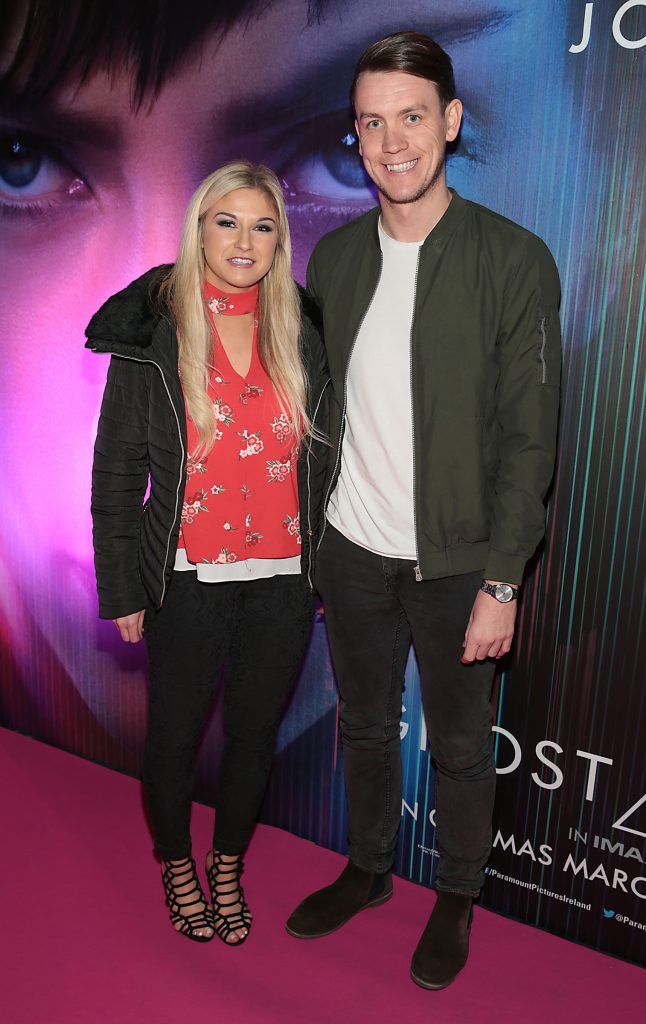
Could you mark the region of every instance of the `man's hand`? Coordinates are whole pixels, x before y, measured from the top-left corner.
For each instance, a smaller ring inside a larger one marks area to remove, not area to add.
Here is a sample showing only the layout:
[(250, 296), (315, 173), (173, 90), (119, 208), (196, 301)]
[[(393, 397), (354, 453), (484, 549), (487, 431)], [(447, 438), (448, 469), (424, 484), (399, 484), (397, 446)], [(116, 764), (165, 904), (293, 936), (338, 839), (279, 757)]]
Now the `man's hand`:
[(136, 643), (142, 639), (143, 633), (143, 625), (145, 609), (125, 616), (119, 617), (112, 620), (117, 628), (124, 642)]
[(461, 660), (462, 664), (471, 664), (476, 660), (481, 661), (487, 658), (500, 658), (509, 652), (513, 637), (515, 620), (517, 612), (517, 600), (504, 604), (482, 591), (478, 591), (466, 629)]

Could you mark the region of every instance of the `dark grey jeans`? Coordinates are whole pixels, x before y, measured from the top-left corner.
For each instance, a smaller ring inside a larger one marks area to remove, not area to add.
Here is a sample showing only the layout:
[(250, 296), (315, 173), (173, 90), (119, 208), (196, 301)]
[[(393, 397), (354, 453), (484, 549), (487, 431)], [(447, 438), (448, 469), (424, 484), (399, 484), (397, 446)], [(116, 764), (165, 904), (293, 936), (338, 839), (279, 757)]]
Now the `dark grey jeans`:
[(340, 714), (349, 820), (349, 859), (359, 867), (382, 874), (393, 865), (402, 806), (402, 775), (400, 741), (400, 721), (405, 664), (412, 639), (420, 671), (422, 698), (436, 780), (436, 844), (440, 854), (437, 876), (437, 889), (478, 895), (484, 879), (483, 869), (490, 853), (495, 779), (493, 752), (491, 693), (495, 664), (489, 661), (466, 666), (460, 662), (463, 636), (482, 576), (480, 572), (416, 583), (412, 561), (378, 556), (354, 544), (328, 524), (317, 558), (317, 585), (324, 602), (329, 639), (340, 696)]

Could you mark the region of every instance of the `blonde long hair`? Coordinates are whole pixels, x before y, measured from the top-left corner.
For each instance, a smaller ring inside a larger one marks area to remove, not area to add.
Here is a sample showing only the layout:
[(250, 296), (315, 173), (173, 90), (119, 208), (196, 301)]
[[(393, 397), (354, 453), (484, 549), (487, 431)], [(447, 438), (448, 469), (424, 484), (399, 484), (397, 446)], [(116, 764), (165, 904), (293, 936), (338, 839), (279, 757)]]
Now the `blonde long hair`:
[(202, 246), (202, 228), (205, 216), (212, 205), (234, 190), (242, 188), (258, 189), (270, 199), (277, 216), (277, 246), (271, 268), (260, 282), (258, 344), (261, 361), (276, 389), (281, 405), (291, 421), (297, 444), (312, 431), (306, 408), (307, 380), (301, 357), (301, 309), (299, 295), (291, 271), (291, 238), (281, 186), (274, 173), (266, 167), (246, 161), (237, 161), (226, 164), (210, 175), (199, 185), (188, 205), (177, 262), (162, 285), (161, 294), (168, 304), (177, 329), (180, 372), (189, 416), (197, 429), (200, 441), (198, 451), (200, 455), (208, 454), (214, 444), (217, 425), (212, 403), (207, 392), (213, 356), (213, 336), (203, 295), (205, 264)]

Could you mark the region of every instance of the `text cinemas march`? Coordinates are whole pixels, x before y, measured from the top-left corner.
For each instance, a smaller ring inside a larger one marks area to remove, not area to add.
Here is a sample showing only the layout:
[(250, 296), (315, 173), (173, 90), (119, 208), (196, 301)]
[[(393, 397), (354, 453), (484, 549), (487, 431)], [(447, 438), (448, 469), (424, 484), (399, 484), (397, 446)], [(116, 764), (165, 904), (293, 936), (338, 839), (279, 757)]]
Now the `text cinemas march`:
[[(574, 854), (569, 853), (563, 864), (562, 871), (574, 875), (580, 875), (585, 881), (597, 881), (608, 887), (627, 893), (631, 892), (640, 899), (646, 899), (646, 876), (642, 875), (630, 877), (628, 871), (621, 867), (610, 868), (599, 862), (594, 863), (586, 856), (577, 858)], [(518, 857), (526, 856), (536, 863), (548, 866), (554, 864), (553, 847), (544, 843), (535, 849), (530, 839), (525, 839), (520, 845), (513, 834), (505, 837), (499, 829), (493, 843), (494, 850), (498, 848), (505, 852), (509, 852)], [(601, 844), (593, 844), (610, 853), (617, 853), (626, 858), (631, 858), (643, 865), (644, 857), (636, 846), (627, 848), (621, 843), (613, 844), (610, 840), (601, 839)]]

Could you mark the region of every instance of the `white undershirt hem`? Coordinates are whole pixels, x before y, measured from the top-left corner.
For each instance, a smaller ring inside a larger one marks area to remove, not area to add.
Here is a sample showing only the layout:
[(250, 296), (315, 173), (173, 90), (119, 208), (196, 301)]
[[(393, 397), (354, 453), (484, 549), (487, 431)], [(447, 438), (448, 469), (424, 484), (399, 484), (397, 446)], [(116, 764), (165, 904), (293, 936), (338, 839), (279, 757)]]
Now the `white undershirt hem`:
[(409, 554), (399, 553), (393, 555), (392, 551), (380, 550), (367, 544), (363, 537), (356, 536), (352, 536), (345, 526), (338, 525), (330, 515), (326, 515), (327, 521), (337, 532), (342, 533), (345, 538), (356, 545), (376, 555), (389, 558), (398, 558), (404, 560), (417, 561), (417, 555), (414, 553)]
[(278, 575), (301, 574), (301, 560), (300, 555), (273, 559), (255, 558), (228, 563), (193, 563), (189, 561), (184, 548), (178, 547), (175, 559), (174, 570), (183, 572), (188, 571), (196, 571), (198, 581), (212, 583), (269, 578)]

